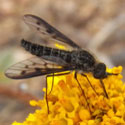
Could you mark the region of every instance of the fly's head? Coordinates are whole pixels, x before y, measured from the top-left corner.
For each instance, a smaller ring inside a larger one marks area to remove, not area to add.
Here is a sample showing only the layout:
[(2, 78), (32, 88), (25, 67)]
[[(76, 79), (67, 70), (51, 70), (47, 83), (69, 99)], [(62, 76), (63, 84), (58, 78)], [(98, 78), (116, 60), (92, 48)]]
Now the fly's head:
[(93, 71), (92, 70), (94, 78), (99, 79), (103, 79), (109, 76), (110, 75), (119, 75), (116, 73), (110, 73), (106, 72), (106, 65), (103, 63), (99, 63), (95, 65)]
[(106, 65), (103, 63), (99, 63), (97, 64), (96, 64), (94, 68), (93, 73), (94, 78), (98, 79), (102, 79), (107, 77), (108, 73), (107, 75), (106, 69)]

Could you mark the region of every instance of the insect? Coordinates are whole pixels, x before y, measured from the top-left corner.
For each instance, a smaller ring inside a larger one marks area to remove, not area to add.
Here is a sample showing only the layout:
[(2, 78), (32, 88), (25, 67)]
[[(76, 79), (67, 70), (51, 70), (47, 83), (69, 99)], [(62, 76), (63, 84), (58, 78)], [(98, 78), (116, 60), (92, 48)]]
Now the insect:
[[(86, 78), (93, 89), (96, 92), (92, 86), (87, 76), (87, 75), (84, 74), (90, 72), (92, 73), (94, 78), (99, 79), (104, 91), (106, 97), (108, 98), (108, 95), (104, 86), (103, 79), (107, 77), (109, 75), (113, 75), (113, 74), (106, 72), (106, 66), (104, 63), (98, 62), (96, 60), (92, 54), (85, 50), (84, 50), (74, 42), (57, 30), (42, 19), (38, 17), (33, 15), (27, 14), (28, 15), (24, 15), (24, 22), (40, 34), (43, 40), (48, 42), (49, 44), (54, 46), (54, 48), (49, 47), (34, 43), (32, 43), (28, 41), (23, 39), (21, 42), (22, 47), (23, 47), (32, 54), (36, 56), (32, 58), (18, 63), (10, 67), (5, 73), (6, 76), (13, 79), (21, 79), (34, 77), (36, 76), (47, 75), (47, 77), (51, 76), (68, 74), (69, 73), (74, 70), (75, 70), (74, 78), (77, 80), (78, 84), (81, 89), (84, 96), (87, 99), (85, 95), (84, 91), (81, 86), (77, 77), (78, 72), (79, 73)], [(65, 50), (56, 48), (55, 43), (60, 43), (69, 47), (71, 49), (69, 50)], [(69, 71), (65, 73), (60, 73), (65, 71)], [(46, 95), (46, 100), (47, 98), (47, 93)], [(48, 101), (47, 104), (48, 106)]]

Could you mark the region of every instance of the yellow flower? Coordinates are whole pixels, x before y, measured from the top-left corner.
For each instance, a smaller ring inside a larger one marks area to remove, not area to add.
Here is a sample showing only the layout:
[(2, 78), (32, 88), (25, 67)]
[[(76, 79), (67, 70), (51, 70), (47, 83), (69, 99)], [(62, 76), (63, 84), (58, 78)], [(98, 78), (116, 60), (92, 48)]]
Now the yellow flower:
[[(40, 107), (39, 111), (38, 108), (33, 114), (29, 114), (29, 115), (23, 123), (13, 122), (12, 125), (117, 125), (117, 124), (121, 125), (125, 124), (125, 83), (124, 85), (121, 79), (122, 79), (121, 70), (122, 72), (122, 68), (120, 65), (119, 67), (115, 67), (112, 69), (107, 69), (107, 72), (120, 74), (119, 75), (111, 75), (107, 78), (103, 80), (106, 90), (108, 94), (109, 98), (106, 98), (103, 89), (99, 80), (98, 79), (94, 79), (91, 73), (86, 74), (95, 90), (96, 90), (97, 94), (95, 92), (90, 85), (84, 76), (78, 75), (78, 79), (82, 88), (84, 91), (87, 98), (87, 101), (84, 97), (78, 85), (78, 84), (74, 78), (74, 73), (72, 73), (68, 75), (56, 77), (54, 79), (55, 84), (54, 85), (52, 92), (48, 94), (47, 99), (48, 97), (49, 111), (49, 115), (47, 111), (46, 99), (44, 96), (44, 99), (39, 101), (31, 100), (30, 103), (31, 106), (38, 106)], [(48, 82), (50, 82), (53, 80), (49, 77)], [(51, 88), (49, 85), (49, 89), (51, 90)]]

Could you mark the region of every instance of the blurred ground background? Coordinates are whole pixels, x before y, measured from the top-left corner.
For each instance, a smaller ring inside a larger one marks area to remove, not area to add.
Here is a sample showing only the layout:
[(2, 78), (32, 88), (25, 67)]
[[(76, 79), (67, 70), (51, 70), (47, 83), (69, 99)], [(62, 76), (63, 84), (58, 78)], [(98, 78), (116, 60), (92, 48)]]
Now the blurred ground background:
[(34, 108), (29, 106), (28, 102), (32, 99), (42, 98), (43, 93), (41, 89), (45, 82), (45, 77), (39, 77), (26, 80), (11, 80), (5, 77), (4, 74), (5, 69), (11, 65), (32, 56), (21, 48), (20, 44), (20, 40), (25, 36), (29, 39), (33, 40), (35, 36), (31, 30), (23, 23), (22, 18), (23, 14), (33, 14), (39, 16), (45, 20), (65, 34), (74, 41), (84, 48), (86, 48), (92, 52), (97, 56), (99, 60), (103, 61), (110, 67), (121, 65), (124, 67), (123, 74), (125, 74), (125, 0), (36, 0), (0, 0), (0, 125), (8, 125), (15, 121), (22, 122), (26, 117), (29, 113), (34, 111)]

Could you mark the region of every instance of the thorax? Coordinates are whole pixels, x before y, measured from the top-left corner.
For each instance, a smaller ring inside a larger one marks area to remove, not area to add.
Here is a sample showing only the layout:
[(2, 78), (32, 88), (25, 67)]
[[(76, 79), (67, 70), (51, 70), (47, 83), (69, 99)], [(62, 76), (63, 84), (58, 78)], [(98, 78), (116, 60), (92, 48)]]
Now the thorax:
[(76, 51), (72, 51), (71, 54), (71, 61), (72, 65), (75, 65), (77, 69), (84, 70), (84, 71), (88, 71), (88, 72), (92, 70), (93, 69), (95, 64), (95, 60), (93, 56), (87, 51), (83, 50), (80, 50)]

